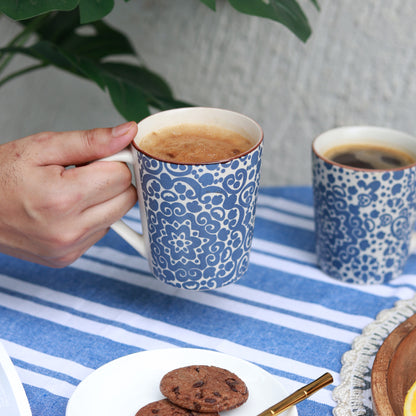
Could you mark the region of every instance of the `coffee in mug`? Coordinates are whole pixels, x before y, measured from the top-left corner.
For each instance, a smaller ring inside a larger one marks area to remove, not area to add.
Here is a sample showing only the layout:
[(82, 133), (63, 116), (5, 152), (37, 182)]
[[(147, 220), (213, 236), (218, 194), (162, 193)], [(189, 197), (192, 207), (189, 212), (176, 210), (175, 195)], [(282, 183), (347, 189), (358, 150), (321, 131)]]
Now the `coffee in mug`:
[(334, 147), (325, 152), (324, 156), (333, 162), (348, 166), (355, 168), (368, 169), (391, 169), (398, 168), (410, 165), (416, 162), (415, 158), (408, 153), (400, 149), (393, 147), (389, 147), (376, 144), (348, 144)]
[(186, 164), (203, 164), (223, 161), (238, 157), (253, 147), (253, 143), (246, 137), (232, 130), (226, 129), (221, 127), (195, 124), (182, 124), (172, 127), (165, 128), (152, 132), (140, 140), (139, 146), (142, 151), (158, 159), (173, 163)]

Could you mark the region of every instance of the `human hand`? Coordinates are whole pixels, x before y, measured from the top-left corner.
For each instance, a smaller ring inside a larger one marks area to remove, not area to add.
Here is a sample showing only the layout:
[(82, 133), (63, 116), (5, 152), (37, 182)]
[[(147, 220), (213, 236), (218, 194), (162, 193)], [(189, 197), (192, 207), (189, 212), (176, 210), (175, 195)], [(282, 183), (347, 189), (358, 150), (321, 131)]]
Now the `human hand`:
[[(137, 193), (131, 182), (131, 172), (124, 163), (101, 161), (89, 162), (114, 154), (128, 145), (137, 134), (137, 123), (129, 122), (114, 128), (102, 128), (84, 131), (60, 132), (46, 132), (37, 134), (4, 144), (0, 146), (0, 251), (18, 258), (53, 267), (64, 267), (73, 262), (91, 246), (104, 236), (111, 224), (123, 216), (137, 201)], [(73, 164), (77, 167), (65, 169)]]

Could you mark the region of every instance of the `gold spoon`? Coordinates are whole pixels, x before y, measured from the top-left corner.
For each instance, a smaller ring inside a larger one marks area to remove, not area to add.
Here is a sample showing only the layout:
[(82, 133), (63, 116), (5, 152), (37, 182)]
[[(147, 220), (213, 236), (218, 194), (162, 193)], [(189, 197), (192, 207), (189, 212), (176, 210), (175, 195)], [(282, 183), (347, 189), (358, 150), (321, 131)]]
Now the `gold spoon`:
[(297, 390), (293, 393), (281, 401), (262, 412), (257, 416), (272, 416), (277, 415), (307, 398), (322, 388), (332, 383), (334, 378), (328, 373), (324, 373), (321, 377)]

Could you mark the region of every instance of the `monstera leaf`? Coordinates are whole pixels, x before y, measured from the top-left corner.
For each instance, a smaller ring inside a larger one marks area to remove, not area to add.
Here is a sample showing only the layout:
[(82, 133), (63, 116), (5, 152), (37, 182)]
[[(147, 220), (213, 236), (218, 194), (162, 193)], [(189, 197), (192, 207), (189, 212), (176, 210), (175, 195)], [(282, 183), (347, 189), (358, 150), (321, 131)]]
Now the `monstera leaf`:
[[(7, 82), (26, 73), (48, 66), (52, 66), (93, 82), (100, 88), (108, 93), (116, 109), (125, 119), (138, 121), (149, 114), (151, 106), (161, 110), (192, 105), (175, 98), (170, 87), (161, 76), (140, 64), (138, 56), (126, 35), (101, 20), (110, 13), (114, 5), (114, 0), (0, 0), (0, 11), (21, 24), (23, 30), (5, 46), (0, 49), (0, 76), (16, 53), (29, 56), (34, 60), (34, 64), (23, 68), (0, 79), (0, 87)], [(239, 12), (271, 19), (284, 25), (303, 41), (307, 40), (311, 33), (308, 21), (296, 0), (229, 0), (230, 4)], [(216, 0), (199, 0), (212, 10), (216, 9)], [(138, 64), (125, 63), (121, 56), (134, 57)], [(86, 31), (78, 30), (89, 26), (94, 30)], [(318, 10), (317, 0), (310, 0)]]
[(0, 7), (0, 11), (15, 20), (24, 20), (35, 17), (48, 12), (59, 11), (71, 11), (78, 7), (80, 12), (80, 23), (88, 23), (102, 19), (104, 17), (110, 13), (114, 6), (114, 0), (35, 0), (31, 1), (25, 0), (2, 0)]
[[(93, 34), (85, 35), (81, 34), (76, 30), (80, 27), (78, 9), (68, 12), (55, 12), (48, 15), (22, 21), (21, 24), (37, 35), (38, 41), (29, 46), (22, 45), (18, 42), (12, 42), (7, 46), (0, 49), (0, 53), (6, 54), (22, 54), (33, 58), (37, 63), (33, 66), (24, 69), (24, 72), (50, 65), (91, 81), (108, 93), (117, 111), (127, 120), (139, 120), (147, 116), (150, 112), (150, 107), (154, 107), (162, 110), (175, 107), (189, 106), (191, 104), (175, 99), (170, 88), (163, 78), (142, 65), (120, 62), (114, 59), (119, 55), (137, 57), (136, 52), (126, 36), (103, 21), (96, 21), (84, 26), (90, 26), (94, 29)], [(6, 78), (3, 83), (15, 76), (20, 75), (20, 71)], [(106, 61), (112, 57), (111, 63)]]
[[(66, 11), (73, 10), (77, 7), (79, 8), (81, 24), (89, 23), (95, 21), (100, 20), (109, 14), (114, 6), (114, 0), (5, 0), (1, 0), (0, 7), (0, 11), (15, 20), (23, 20), (35, 17), (48, 12), (57, 11)], [(304, 42), (309, 36), (311, 32), (308, 21), (305, 15), (296, 0), (229, 0), (230, 4), (237, 10), (243, 13), (268, 18), (274, 20), (283, 24)], [(213, 10), (216, 8), (216, 0), (199, 0)], [(320, 9), (316, 0), (309, 0), (314, 4), (317, 9)]]

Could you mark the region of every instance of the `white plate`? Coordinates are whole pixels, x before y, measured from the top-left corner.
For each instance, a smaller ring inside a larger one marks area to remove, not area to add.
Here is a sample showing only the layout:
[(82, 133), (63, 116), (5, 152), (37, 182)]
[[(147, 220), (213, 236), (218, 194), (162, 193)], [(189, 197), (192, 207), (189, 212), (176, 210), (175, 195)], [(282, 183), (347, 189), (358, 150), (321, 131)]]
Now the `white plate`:
[[(249, 398), (246, 403), (239, 408), (221, 413), (230, 416), (255, 416), (282, 399), (288, 395), (276, 377), (259, 367), (244, 360), (221, 353), (202, 349), (172, 348), (173, 349), (151, 350), (125, 356), (106, 364), (95, 371), (79, 384), (68, 403), (65, 416), (134, 416), (139, 409), (149, 403), (163, 398), (159, 390), (159, 383), (164, 374), (173, 369), (189, 365), (212, 365), (227, 369), (233, 372), (245, 382), (249, 390)], [(293, 407), (281, 415), (290, 416), (298, 416), (297, 409)]]
[(30, 416), (32, 415), (28, 400), (16, 370), (4, 346), (0, 342), (0, 415), (15, 416)]

